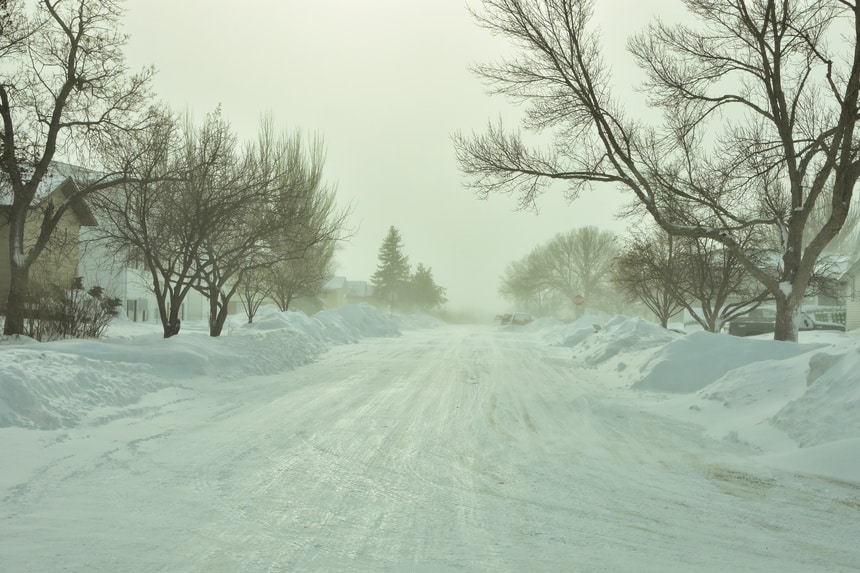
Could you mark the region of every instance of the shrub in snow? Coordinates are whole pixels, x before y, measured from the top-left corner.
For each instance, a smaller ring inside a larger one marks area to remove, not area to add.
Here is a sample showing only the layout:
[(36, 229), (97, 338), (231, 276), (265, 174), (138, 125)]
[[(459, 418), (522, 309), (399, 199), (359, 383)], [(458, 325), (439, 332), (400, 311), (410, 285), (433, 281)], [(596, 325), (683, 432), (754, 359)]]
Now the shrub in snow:
[(32, 291), (27, 306), (27, 316), (25, 322), (25, 335), (40, 341), (44, 341), (67, 338), (101, 338), (113, 317), (117, 316), (121, 302), (118, 298), (104, 297), (104, 291), (100, 286), (93, 286), (86, 292), (78, 276), (73, 289), (65, 290), (55, 286)]

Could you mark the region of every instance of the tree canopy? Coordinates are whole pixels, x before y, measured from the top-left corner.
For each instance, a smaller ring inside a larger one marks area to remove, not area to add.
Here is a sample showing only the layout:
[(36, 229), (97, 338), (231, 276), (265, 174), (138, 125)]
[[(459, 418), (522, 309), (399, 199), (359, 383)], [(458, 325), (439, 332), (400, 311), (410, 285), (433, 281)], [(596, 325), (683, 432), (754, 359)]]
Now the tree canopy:
[[(855, 3), (842, 0), (684, 0), (690, 18), (676, 25), (660, 19), (630, 39), (627, 47), (647, 78), (642, 88), (662, 120), (653, 126), (624, 110), (625, 95), (613, 90), (597, 30), (592, 24), (592, 0), (485, 0), (475, 16), (479, 24), (510, 40), (519, 50), (514, 58), (475, 68), (494, 92), (528, 104), (523, 127), (553, 137), (548, 150), (537, 150), (525, 142), (521, 133), (492, 123), (484, 134), (455, 136), (458, 162), (480, 196), (500, 192), (516, 193), (521, 205), (532, 205), (551, 180), (567, 181), (571, 200), (583, 190), (606, 182), (626, 189), (639, 208), (671, 235), (706, 238), (723, 245), (769, 293), (777, 307), (776, 339), (796, 340), (800, 305), (815, 271), (817, 259), (846, 221), (860, 169), (860, 146), (855, 144), (860, 83), (860, 11)], [(772, 237), (777, 265), (758, 266), (758, 251), (748, 252), (742, 239), (748, 233)], [(825, 216), (813, 233), (807, 224), (814, 209), (825, 204)]]
[[(0, 44), (0, 148), (0, 195), (9, 201), (9, 273), (11, 281), (6, 307), (4, 334), (22, 334), (30, 268), (47, 246), (65, 212), (91, 192), (124, 183), (127, 179), (124, 172), (107, 172), (83, 185), (75, 186), (62, 202), (55, 204), (40, 203), (39, 190), (51, 181), (53, 160), (59, 151), (97, 164), (100, 150), (108, 148), (117, 136), (149, 126), (148, 106), (152, 68), (135, 74), (128, 72), (123, 53), (126, 38), (119, 30), (121, 7), (117, 0), (39, 0), (34, 6), (21, 0), (3, 2)], [(25, 223), (34, 213), (38, 216), (38, 234), (32, 245), (25, 242)]]

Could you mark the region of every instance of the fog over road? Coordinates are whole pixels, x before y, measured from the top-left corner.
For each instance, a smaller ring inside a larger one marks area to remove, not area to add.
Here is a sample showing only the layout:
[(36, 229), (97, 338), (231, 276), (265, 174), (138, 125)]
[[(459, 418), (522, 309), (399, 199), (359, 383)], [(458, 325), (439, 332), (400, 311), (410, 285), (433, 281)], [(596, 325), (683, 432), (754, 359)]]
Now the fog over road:
[[(524, 331), (494, 327), (446, 326), (334, 347), (314, 363), (283, 374), (235, 381), (199, 380), (147, 397), (136, 416), (65, 430), (32, 433), (30, 451), (3, 451), (3, 464), (21, 464), (22, 482), (0, 492), (0, 566), (4, 571), (171, 572), (300, 571), (857, 571), (856, 531), (839, 526), (860, 518), (855, 485), (785, 473), (756, 465), (731, 443), (708, 440), (697, 428), (648, 412), (648, 404), (658, 399), (612, 383), (614, 373), (585, 368), (571, 360), (570, 349), (551, 346)], [(33, 554), (34, 535), (46, 549)]]

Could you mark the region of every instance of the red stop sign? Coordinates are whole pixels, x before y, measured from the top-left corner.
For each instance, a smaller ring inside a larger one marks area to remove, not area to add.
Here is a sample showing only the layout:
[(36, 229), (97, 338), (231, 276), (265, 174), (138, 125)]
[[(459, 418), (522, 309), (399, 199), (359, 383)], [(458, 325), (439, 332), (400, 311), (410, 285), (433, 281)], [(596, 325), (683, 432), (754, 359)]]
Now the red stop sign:
[(583, 305), (585, 301), (585, 297), (580, 294), (576, 294), (573, 300), (574, 304), (578, 306)]

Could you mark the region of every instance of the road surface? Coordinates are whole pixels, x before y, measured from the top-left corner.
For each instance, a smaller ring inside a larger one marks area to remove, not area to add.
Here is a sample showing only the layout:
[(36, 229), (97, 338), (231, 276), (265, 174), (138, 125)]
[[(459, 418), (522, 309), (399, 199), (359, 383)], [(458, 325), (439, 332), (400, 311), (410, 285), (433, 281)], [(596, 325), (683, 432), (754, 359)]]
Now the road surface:
[(195, 380), (146, 398), (135, 415), (53, 432), (14, 431), (22, 447), (4, 450), (2, 462), (21, 476), (0, 492), (0, 569), (10, 573), (64, 571), (94, 572), (385, 571), (860, 571), (858, 486), (760, 468), (733, 445), (707, 440), (696, 427), (648, 413), (647, 398), (607, 382), (613, 375), (574, 364), (568, 349), (553, 347), (522, 330), (464, 326), (436, 328), (336, 347), (312, 364), (284, 374), (240, 380)]

